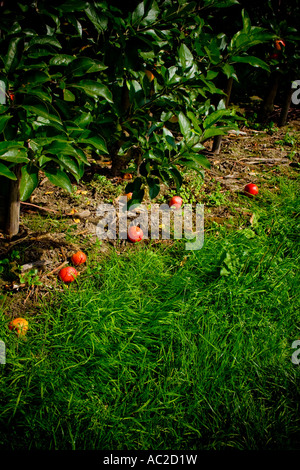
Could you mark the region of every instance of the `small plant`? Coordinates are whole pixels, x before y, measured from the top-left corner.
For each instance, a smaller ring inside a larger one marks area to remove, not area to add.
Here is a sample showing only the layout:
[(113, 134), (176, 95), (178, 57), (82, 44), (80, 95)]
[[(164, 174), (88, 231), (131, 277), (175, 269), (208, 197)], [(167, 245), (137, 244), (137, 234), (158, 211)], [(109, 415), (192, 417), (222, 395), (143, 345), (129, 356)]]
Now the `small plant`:
[(229, 191), (223, 191), (219, 182), (216, 183), (215, 191), (209, 194), (207, 204), (209, 205), (216, 206), (220, 206), (226, 203), (226, 197), (229, 193)]
[(9, 265), (9, 259), (5, 258), (6, 259), (0, 260), (0, 274), (4, 272), (6, 267)]
[(25, 284), (29, 286), (29, 287), (42, 285), (43, 283), (39, 280), (39, 276), (38, 271), (36, 268), (33, 268), (23, 273), (19, 274), (19, 279), (21, 284)]

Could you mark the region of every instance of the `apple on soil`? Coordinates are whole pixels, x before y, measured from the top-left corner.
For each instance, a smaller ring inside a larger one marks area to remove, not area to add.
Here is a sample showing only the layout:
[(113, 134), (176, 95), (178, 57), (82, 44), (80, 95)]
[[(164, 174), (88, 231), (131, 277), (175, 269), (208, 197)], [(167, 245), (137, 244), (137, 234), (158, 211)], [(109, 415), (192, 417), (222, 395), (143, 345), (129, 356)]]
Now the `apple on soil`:
[(140, 241), (142, 240), (144, 235), (142, 230), (140, 227), (136, 226), (130, 226), (128, 230), (128, 238), (131, 242), (135, 243)]
[(182, 205), (183, 201), (181, 197), (179, 196), (174, 196), (170, 199), (169, 203), (169, 207), (172, 208), (172, 207), (176, 209), (180, 208)]

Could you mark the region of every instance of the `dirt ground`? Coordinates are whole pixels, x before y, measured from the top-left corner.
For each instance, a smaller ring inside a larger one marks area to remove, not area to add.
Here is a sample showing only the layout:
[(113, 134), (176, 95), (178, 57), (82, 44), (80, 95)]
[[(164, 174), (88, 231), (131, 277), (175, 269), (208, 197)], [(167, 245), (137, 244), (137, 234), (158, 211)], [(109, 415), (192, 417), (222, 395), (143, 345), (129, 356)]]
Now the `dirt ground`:
[[(70, 195), (61, 189), (53, 186), (46, 178), (42, 180), (29, 201), (21, 204), (21, 226), (19, 235), (9, 242), (0, 231), (0, 263), (5, 267), (5, 259), (9, 259), (9, 273), (3, 268), (0, 280), (0, 288), (2, 292), (2, 300), (6, 307), (5, 312), (11, 317), (18, 316), (25, 311), (31, 315), (38, 313), (38, 304), (54, 289), (63, 289), (57, 279), (58, 269), (69, 263), (71, 254), (76, 250), (90, 250), (97, 241), (96, 229), (98, 221), (97, 208), (101, 202), (116, 202), (118, 197), (123, 194), (127, 181), (121, 178), (109, 178), (109, 163), (92, 161), (81, 183), (74, 183), (74, 193)], [(216, 155), (210, 152), (211, 141), (207, 147), (207, 157), (211, 164), (211, 170), (205, 170), (205, 177), (203, 183), (203, 201), (197, 201), (205, 204), (205, 194), (210, 195), (218, 188), (219, 193), (226, 193), (226, 198), (235, 198), (237, 193), (242, 192), (245, 185), (250, 182), (261, 184), (267, 174), (285, 171), (288, 178), (298, 178), (300, 166), (300, 110), (295, 109), (290, 114), (287, 126), (261, 131), (245, 127), (224, 137), (220, 154)], [(210, 205), (209, 210), (205, 210), (205, 225), (212, 223), (225, 224), (235, 215), (226, 204)], [(102, 241), (97, 248), (104, 256), (110, 252), (112, 246), (119, 251), (126, 249), (127, 241)], [(167, 202), (169, 189), (163, 187), (158, 202)], [(33, 269), (38, 269), (38, 282), (32, 280), (34, 274), (25, 275)], [(100, 175), (99, 184), (95, 183), (95, 174)], [(105, 184), (101, 183), (101, 175), (107, 176)], [(245, 210), (241, 209), (244, 215), (251, 217), (251, 213), (245, 215)], [(297, 142), (293, 140), (293, 136), (298, 136)], [(275, 191), (276, 187), (269, 188)]]

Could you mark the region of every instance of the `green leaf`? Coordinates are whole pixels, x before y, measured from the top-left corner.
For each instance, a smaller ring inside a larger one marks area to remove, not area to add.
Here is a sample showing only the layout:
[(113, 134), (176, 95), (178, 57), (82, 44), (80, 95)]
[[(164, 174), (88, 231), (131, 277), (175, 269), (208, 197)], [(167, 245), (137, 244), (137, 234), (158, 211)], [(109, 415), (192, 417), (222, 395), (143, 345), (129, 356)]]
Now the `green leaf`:
[(50, 59), (49, 64), (51, 66), (66, 66), (76, 59), (74, 59), (74, 56), (65, 54), (61, 54), (55, 56)]
[(1, 142), (0, 143), (0, 155), (9, 149), (14, 148), (24, 149), (25, 148), (23, 144), (17, 141), (3, 141)]
[(176, 162), (181, 165), (191, 169), (195, 171), (203, 177), (203, 169), (194, 161), (190, 159), (184, 158)]
[[(43, 72), (39, 70), (31, 70), (25, 74), (22, 80), (22, 83), (27, 84), (26, 89), (30, 88), (30, 84), (33, 88), (34, 87), (38, 84), (42, 84), (51, 81), (51, 78), (49, 74), (45, 72)], [(18, 92), (22, 90), (21, 86), (18, 90)]]
[(91, 145), (102, 152), (107, 154), (109, 153), (107, 148), (105, 140), (100, 136), (99, 135), (97, 136), (93, 136), (85, 138), (78, 138), (78, 143), (83, 143)]
[(217, 135), (226, 135), (228, 131), (236, 128), (236, 126), (237, 125), (233, 124), (231, 126), (211, 127), (205, 130), (201, 138), (201, 142), (204, 142), (209, 139)]
[(85, 12), (87, 16), (94, 26), (98, 33), (100, 33), (107, 29), (108, 22), (108, 18), (103, 16), (99, 16), (96, 10), (93, 5), (89, 4), (87, 8), (86, 7)]
[(75, 58), (72, 62), (70, 62), (66, 69), (65, 75), (68, 76), (70, 75), (75, 76), (83, 76), (87, 73), (90, 73), (99, 72), (108, 68), (102, 63), (100, 61), (96, 61), (90, 58), (85, 57)]
[(18, 163), (28, 162), (27, 152), (25, 148), (11, 148), (4, 153), (0, 155), (0, 160), (9, 162), (17, 164)]
[(72, 192), (72, 185), (69, 178), (65, 172), (59, 169), (45, 169), (44, 171), (46, 176), (53, 185), (58, 186), (64, 189), (70, 193)]
[(191, 128), (191, 124), (183, 112), (180, 112), (178, 115), (178, 120), (181, 132), (185, 137), (188, 136), (189, 132)]
[(15, 67), (17, 66), (18, 62), (18, 46), (20, 42), (23, 39), (20, 37), (16, 37), (12, 39), (11, 40), (9, 44), (7, 54), (4, 58), (4, 63), (5, 69), (7, 73), (12, 72)]
[(236, 72), (234, 68), (231, 64), (227, 63), (223, 65), (222, 70), (224, 74), (225, 74), (228, 79), (230, 78), (234, 78), (237, 82), (238, 80), (238, 76), (237, 78)]
[(12, 117), (12, 116), (7, 114), (5, 115), (0, 116), (0, 133), (2, 133), (5, 128), (7, 123)]
[(154, 22), (155, 22), (159, 14), (159, 10), (160, 12), (158, 5), (156, 1), (153, 1), (153, 2), (150, 9), (147, 13), (145, 17), (143, 19), (140, 24), (142, 26), (148, 26)]
[(174, 166), (172, 166), (169, 170), (169, 171), (172, 175), (175, 182), (177, 191), (179, 191), (179, 190), (182, 185), (183, 181), (182, 176), (178, 169)]
[(57, 7), (58, 10), (63, 12), (67, 12), (82, 11), (88, 6), (88, 2), (79, 0), (68, 0), (70, 1), (66, 1)]
[(57, 123), (62, 124), (60, 118), (58, 114), (52, 106), (51, 107), (45, 103), (39, 103), (41, 104), (29, 105), (22, 105), (22, 106), (25, 110), (34, 114), (42, 117), (50, 121), (56, 122)]
[(228, 116), (232, 114), (232, 111), (228, 109), (220, 109), (215, 111), (214, 111), (206, 117), (203, 123), (203, 128), (206, 129), (212, 126), (220, 120), (225, 116)]
[(18, 89), (18, 94), (21, 93), (25, 94), (26, 95), (31, 95), (37, 97), (43, 101), (50, 103), (52, 102), (52, 97), (50, 93), (45, 92), (43, 88), (37, 87), (36, 88)]
[(82, 175), (80, 169), (80, 168), (76, 162), (70, 157), (66, 155), (60, 155), (58, 161), (60, 165), (61, 166), (66, 170), (75, 176), (75, 177), (78, 182)]
[(91, 112), (86, 112), (88, 113), (83, 112), (75, 119), (74, 123), (78, 125), (79, 127), (83, 128), (87, 126), (92, 122), (93, 118)]
[(232, 56), (230, 59), (231, 62), (240, 63), (246, 63), (254, 67), (259, 67), (263, 69), (264, 70), (269, 71), (270, 69), (269, 65), (267, 63), (260, 59), (254, 56), (250, 56), (248, 55), (246, 56)]
[(61, 44), (60, 43), (55, 37), (48, 35), (46, 36), (36, 36), (32, 38), (28, 44), (25, 49), (26, 50), (33, 46), (38, 45), (48, 45), (56, 47), (60, 49), (62, 48)]
[(77, 151), (71, 144), (67, 142), (63, 142), (56, 140), (47, 145), (45, 145), (43, 149), (43, 153), (47, 154), (58, 155), (58, 156), (63, 155), (69, 155), (77, 157)]
[(68, 101), (71, 102), (76, 100), (76, 98), (74, 94), (69, 90), (68, 89), (64, 89), (63, 92), (64, 101)]
[(108, 102), (113, 103), (112, 95), (109, 89), (104, 85), (96, 81), (90, 80), (82, 80), (77, 84), (70, 84), (69, 87), (78, 88), (84, 91), (87, 95), (92, 97), (95, 98), (99, 96), (105, 98)]
[(242, 13), (243, 29), (246, 34), (249, 34), (251, 29), (251, 22), (248, 14), (243, 8)]
[(17, 180), (17, 178), (15, 174), (4, 164), (0, 162), (0, 175), (4, 176), (12, 180)]
[(183, 43), (180, 47), (178, 52), (181, 65), (184, 71), (185, 70), (193, 65), (193, 56), (191, 52), (188, 47), (184, 44)]
[(148, 177), (147, 179), (147, 183), (149, 187), (149, 193), (150, 199), (153, 199), (159, 194), (160, 190), (159, 178)]
[(139, 3), (134, 11), (133, 10), (131, 21), (132, 25), (136, 25), (141, 22), (142, 18), (144, 17), (145, 11), (144, 3), (143, 1)]
[(23, 166), (21, 171), (22, 171), (21, 181), (20, 184), (20, 201), (24, 201), (28, 200), (34, 190), (38, 185), (39, 181), (38, 174), (39, 172), (37, 168), (30, 163), (28, 164)]
[(195, 162), (205, 168), (210, 169), (211, 167), (211, 165), (207, 158), (203, 155), (199, 154), (190, 154), (190, 158)]

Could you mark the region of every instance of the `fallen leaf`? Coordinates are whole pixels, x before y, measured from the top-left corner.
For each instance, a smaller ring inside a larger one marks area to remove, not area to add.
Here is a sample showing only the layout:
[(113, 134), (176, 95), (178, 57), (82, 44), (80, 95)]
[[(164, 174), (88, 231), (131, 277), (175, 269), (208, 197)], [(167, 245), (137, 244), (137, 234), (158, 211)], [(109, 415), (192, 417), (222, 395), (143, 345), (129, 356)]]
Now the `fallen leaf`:
[(76, 194), (80, 194), (84, 195), (88, 194), (88, 191), (84, 190), (78, 190), (77, 189)]
[(66, 213), (66, 215), (73, 215), (78, 212), (75, 208), (72, 208), (70, 212)]

